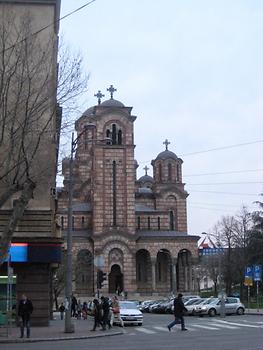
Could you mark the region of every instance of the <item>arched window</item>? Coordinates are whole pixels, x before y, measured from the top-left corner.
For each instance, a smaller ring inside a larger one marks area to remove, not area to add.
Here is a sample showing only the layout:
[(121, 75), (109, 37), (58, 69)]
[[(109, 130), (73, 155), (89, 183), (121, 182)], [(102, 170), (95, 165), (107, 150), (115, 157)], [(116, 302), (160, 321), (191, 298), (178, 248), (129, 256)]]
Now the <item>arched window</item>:
[(61, 227), (63, 231), (64, 228), (64, 218), (62, 215), (61, 220)]
[(159, 180), (161, 183), (162, 179), (162, 166), (160, 162), (159, 167)]
[(177, 172), (177, 181), (180, 181), (180, 166), (181, 165), (177, 164), (177, 170), (176, 168)]
[(158, 219), (158, 230), (160, 230), (160, 217), (158, 217), (157, 221)]
[(172, 181), (172, 165), (170, 162), (168, 165), (168, 181)]
[(139, 231), (140, 229), (140, 217), (137, 217), (137, 227)]
[(148, 224), (148, 230), (150, 230), (151, 226), (151, 222), (150, 217), (147, 218)]
[(174, 230), (174, 215), (173, 211), (170, 211), (169, 216), (170, 214), (170, 230)]
[(81, 223), (81, 227), (84, 228), (85, 224), (85, 218), (86, 217), (82, 216)]
[(121, 128), (121, 127), (114, 123), (114, 124), (111, 125), (109, 129), (106, 130), (106, 138), (112, 139), (110, 140), (112, 141), (108, 141), (107, 144), (117, 145), (121, 145), (123, 141), (123, 132)]

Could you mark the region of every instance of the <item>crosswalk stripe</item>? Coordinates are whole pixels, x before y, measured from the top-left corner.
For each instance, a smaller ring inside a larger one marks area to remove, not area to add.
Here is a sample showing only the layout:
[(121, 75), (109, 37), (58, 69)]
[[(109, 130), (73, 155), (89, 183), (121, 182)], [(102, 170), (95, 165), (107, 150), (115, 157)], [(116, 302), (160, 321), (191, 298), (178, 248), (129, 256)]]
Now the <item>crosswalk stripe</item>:
[(213, 330), (219, 330), (219, 328), (217, 328), (209, 326), (203, 325), (191, 324), (191, 326), (204, 329)]
[(228, 325), (226, 324), (222, 324), (214, 323), (212, 324), (216, 326), (216, 327), (228, 329), (237, 329), (240, 327)]
[(263, 328), (263, 326), (261, 325), (257, 325), (243, 324), (239, 323), (231, 322), (220, 320), (216, 321), (224, 324), (227, 324), (237, 326), (243, 327), (254, 328)]
[(152, 327), (157, 330), (168, 332), (168, 328), (167, 327), (157, 326)]
[(142, 327), (138, 328), (140, 327), (136, 327), (135, 330), (141, 332), (148, 334), (154, 334), (157, 332), (153, 331), (152, 331), (148, 329)]

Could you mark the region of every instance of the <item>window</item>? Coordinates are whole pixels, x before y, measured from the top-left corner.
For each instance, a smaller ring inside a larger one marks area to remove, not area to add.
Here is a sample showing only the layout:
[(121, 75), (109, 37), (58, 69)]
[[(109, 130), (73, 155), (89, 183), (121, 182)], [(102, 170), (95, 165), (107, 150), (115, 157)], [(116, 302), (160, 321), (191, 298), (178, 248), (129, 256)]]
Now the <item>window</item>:
[(106, 130), (106, 138), (110, 138), (112, 142), (108, 141), (107, 144), (117, 145), (121, 145), (123, 140), (123, 132), (121, 128), (116, 124), (115, 123), (111, 125), (109, 129)]
[(63, 231), (64, 228), (64, 218), (62, 215), (61, 220), (61, 227)]
[(150, 230), (151, 226), (151, 222), (150, 217), (147, 218), (148, 224), (148, 230)]
[(172, 164), (169, 163), (168, 166), (168, 181), (172, 181)]
[(75, 228), (75, 218), (73, 215), (72, 220), (72, 230), (76, 229)]
[(180, 166), (178, 163), (176, 168), (177, 172), (177, 181), (180, 181)]
[(173, 211), (170, 211), (170, 215), (169, 213), (170, 217), (170, 230), (174, 230), (174, 215)]
[(85, 224), (85, 217), (82, 216), (81, 223), (81, 227), (84, 228)]
[(157, 220), (158, 222), (158, 230), (160, 230), (160, 218), (159, 216)]
[(137, 227), (139, 231), (140, 229), (140, 217), (137, 217)]
[(162, 179), (162, 166), (163, 165), (159, 164), (159, 180), (161, 183)]
[(162, 279), (161, 266), (161, 262), (159, 262), (158, 265), (158, 281), (160, 282)]

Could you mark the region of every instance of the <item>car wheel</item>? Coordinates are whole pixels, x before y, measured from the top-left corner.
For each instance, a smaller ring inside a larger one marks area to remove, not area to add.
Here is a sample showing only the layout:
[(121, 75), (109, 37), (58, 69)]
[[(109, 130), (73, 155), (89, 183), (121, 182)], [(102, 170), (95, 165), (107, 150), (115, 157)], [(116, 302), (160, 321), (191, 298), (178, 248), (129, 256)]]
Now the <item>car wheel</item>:
[(142, 323), (138, 323), (138, 326), (142, 326)]
[(210, 309), (208, 313), (208, 314), (210, 317), (214, 317), (216, 314), (216, 310), (214, 309)]
[(236, 313), (238, 314), (236, 315), (243, 315), (244, 313), (244, 309), (241, 307), (238, 308)]

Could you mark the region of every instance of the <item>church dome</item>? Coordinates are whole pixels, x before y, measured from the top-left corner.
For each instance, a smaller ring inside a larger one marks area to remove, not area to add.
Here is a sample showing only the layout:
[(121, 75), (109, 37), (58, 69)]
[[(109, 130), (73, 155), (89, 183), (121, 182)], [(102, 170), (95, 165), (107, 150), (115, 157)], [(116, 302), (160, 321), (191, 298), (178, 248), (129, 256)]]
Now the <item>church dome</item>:
[(156, 156), (156, 160), (162, 159), (160, 160), (172, 159), (177, 160), (178, 158), (175, 153), (171, 152), (173, 151), (166, 150), (158, 154), (157, 158)]
[(144, 183), (148, 182), (152, 182), (153, 184), (154, 181), (152, 177), (148, 175), (145, 175), (141, 177), (137, 180), (140, 182)]
[(84, 116), (89, 116), (93, 114), (94, 112), (94, 107), (96, 106), (93, 106), (89, 108), (81, 115)]
[(123, 103), (117, 100), (113, 99), (108, 99), (110, 100), (107, 100), (101, 103), (100, 106), (107, 107), (125, 107)]

